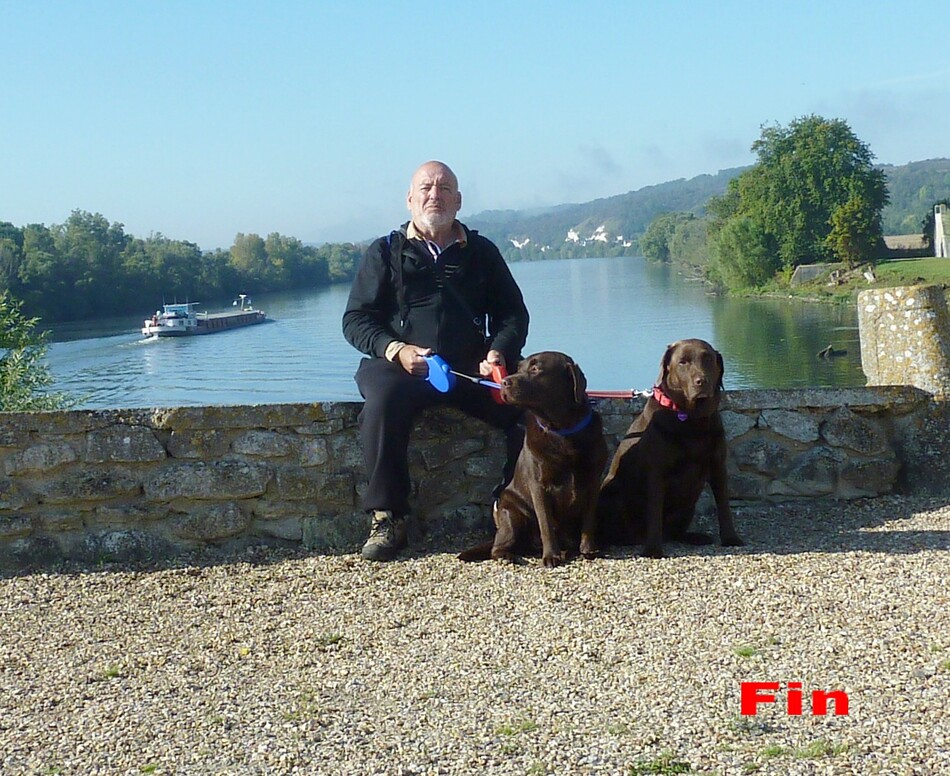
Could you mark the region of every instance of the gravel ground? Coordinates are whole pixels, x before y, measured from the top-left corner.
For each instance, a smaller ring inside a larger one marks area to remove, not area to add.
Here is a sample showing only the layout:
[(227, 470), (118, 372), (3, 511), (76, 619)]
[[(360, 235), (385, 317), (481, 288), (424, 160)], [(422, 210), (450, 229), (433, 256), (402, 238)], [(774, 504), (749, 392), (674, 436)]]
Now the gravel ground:
[[(259, 549), (234, 557), (151, 566), (63, 570), (0, 578), (0, 771), (4, 774), (672, 774), (948, 774), (950, 766), (950, 500), (882, 498), (860, 502), (759, 505), (737, 509), (737, 525), (750, 545), (736, 549), (667, 546), (671, 558), (647, 561), (629, 550), (551, 570), (538, 565), (462, 564), (451, 554), (469, 542), (418, 548), (393, 564), (369, 565), (355, 555), (323, 556)], [(802, 682), (805, 714), (789, 716), (784, 688), (754, 716), (740, 716), (740, 683), (752, 681)], [(815, 689), (847, 692), (848, 715), (811, 716), (810, 693)]]

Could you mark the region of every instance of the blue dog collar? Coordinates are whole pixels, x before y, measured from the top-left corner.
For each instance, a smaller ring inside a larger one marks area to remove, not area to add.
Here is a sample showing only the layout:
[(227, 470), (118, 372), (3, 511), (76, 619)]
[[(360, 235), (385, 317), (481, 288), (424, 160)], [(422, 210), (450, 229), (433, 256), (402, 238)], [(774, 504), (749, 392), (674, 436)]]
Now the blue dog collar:
[(585, 418), (571, 428), (559, 430), (550, 428), (544, 425), (539, 418), (536, 418), (538, 424), (542, 430), (551, 432), (563, 436), (569, 436), (579, 432), (586, 428), (590, 423), (593, 417), (593, 411), (589, 410)]

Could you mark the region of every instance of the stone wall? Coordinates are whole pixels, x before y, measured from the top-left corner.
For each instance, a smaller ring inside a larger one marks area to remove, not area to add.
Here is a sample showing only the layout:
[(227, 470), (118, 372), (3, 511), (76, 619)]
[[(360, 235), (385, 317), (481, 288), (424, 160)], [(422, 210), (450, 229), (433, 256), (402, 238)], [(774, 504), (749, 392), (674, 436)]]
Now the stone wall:
[[(68, 559), (89, 563), (176, 555), (204, 549), (232, 549), (254, 543), (289, 543), (320, 551), (355, 550), (364, 538), (368, 521), (358, 508), (364, 473), (356, 432), (359, 403), (316, 403), (310, 404), (0, 414), (0, 567), (10, 570)], [(948, 482), (947, 407), (924, 391), (909, 387), (729, 392), (722, 411), (729, 438), (732, 488), (735, 499), (853, 498), (899, 491), (930, 492)], [(413, 483), (413, 532), (415, 536), (491, 528), (488, 497), (501, 469), (503, 449), (499, 433), (450, 409), (426, 412), (416, 426), (410, 452)], [(598, 400), (613, 450), (644, 400)]]
[(945, 290), (936, 284), (904, 287), (865, 290), (858, 294), (858, 314), (862, 367), (870, 385), (913, 384), (940, 397), (950, 396), (950, 319)]

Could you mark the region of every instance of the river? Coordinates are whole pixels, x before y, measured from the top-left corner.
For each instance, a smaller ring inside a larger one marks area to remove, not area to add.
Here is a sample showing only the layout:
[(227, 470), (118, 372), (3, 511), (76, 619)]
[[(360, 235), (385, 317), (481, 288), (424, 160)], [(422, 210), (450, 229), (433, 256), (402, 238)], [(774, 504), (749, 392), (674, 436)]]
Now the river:
[[(666, 345), (679, 338), (698, 337), (712, 342), (724, 356), (726, 389), (864, 386), (855, 307), (784, 299), (735, 299), (709, 295), (704, 287), (639, 258), (561, 260), (511, 264), (511, 268), (524, 293), (532, 317), (525, 353), (556, 349), (570, 354), (582, 367), (591, 390), (644, 390), (654, 383)], [(361, 356), (341, 338), (341, 320), (349, 286), (339, 285), (319, 290), (256, 296), (254, 302), (273, 322), (215, 335), (177, 339), (142, 339), (141, 319), (155, 310), (161, 300), (143, 300), (141, 317), (55, 327), (47, 359), (57, 390), (71, 395), (78, 408), (122, 408), (360, 400), (352, 377)], [(847, 354), (830, 360), (819, 359), (816, 354), (830, 344)]]

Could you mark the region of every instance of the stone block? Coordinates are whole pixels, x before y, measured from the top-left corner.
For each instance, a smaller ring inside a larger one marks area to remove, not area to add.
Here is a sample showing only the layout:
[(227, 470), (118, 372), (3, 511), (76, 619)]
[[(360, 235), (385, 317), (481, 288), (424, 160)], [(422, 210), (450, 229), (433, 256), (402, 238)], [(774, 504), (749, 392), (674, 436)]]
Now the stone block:
[(90, 515), (86, 518), (87, 524), (94, 526), (141, 526), (148, 523), (159, 522), (167, 518), (169, 510), (166, 506), (160, 505), (133, 502), (118, 504), (106, 504), (98, 505)]
[(30, 446), (22, 451), (8, 456), (5, 461), (5, 469), (7, 474), (13, 476), (29, 472), (44, 472), (52, 470), (64, 464), (72, 463), (78, 461), (78, 454), (73, 445), (64, 441), (59, 442), (46, 442)]
[(115, 426), (105, 429), (93, 431), (86, 435), (85, 460), (90, 463), (121, 462), (148, 462), (161, 460), (167, 457), (167, 453), (151, 429), (139, 426)]
[(768, 427), (777, 434), (798, 442), (808, 443), (816, 441), (819, 437), (819, 423), (818, 418), (809, 413), (784, 410), (764, 410), (760, 416), (760, 426)]
[(45, 506), (35, 511), (35, 523), (41, 532), (49, 534), (55, 534), (73, 531), (82, 531), (87, 527), (87, 518), (95, 512), (86, 505), (82, 509), (76, 505), (57, 508)]
[(326, 474), (312, 470), (289, 467), (276, 470), (276, 485), (273, 495), (282, 500), (305, 500), (333, 507), (348, 508), (354, 504), (354, 488), (352, 475), (346, 474)]
[(729, 454), (733, 463), (740, 469), (751, 469), (757, 473), (775, 476), (779, 472), (789, 467), (795, 455), (795, 451), (787, 448), (775, 441), (763, 436), (755, 436), (740, 440), (729, 446)]
[(361, 512), (345, 512), (336, 514), (319, 514), (302, 519), (302, 545), (307, 549), (321, 552), (344, 551), (353, 552), (358, 551), (367, 537), (370, 523), (369, 516)]
[(442, 442), (436, 442), (428, 444), (421, 450), (422, 458), (426, 469), (430, 471), (443, 468), (449, 463), (466, 458), (485, 449), (485, 440), (480, 437), (467, 437), (465, 438), (450, 438)]
[(23, 508), (32, 503), (36, 500), (29, 491), (24, 488), (19, 482), (3, 477), (0, 481), (0, 514), (7, 510), (18, 510)]
[(938, 284), (866, 290), (857, 295), (862, 367), (870, 385), (913, 385), (941, 397), (950, 395), (950, 316), (944, 291)]
[(32, 519), (28, 514), (15, 512), (2, 512), (0, 515), (0, 540), (8, 541), (9, 540), (29, 536), (33, 530), (33, 523)]
[(249, 515), (236, 502), (225, 502), (197, 506), (184, 515), (177, 516), (171, 520), (171, 530), (176, 537), (188, 540), (201, 541), (218, 541), (238, 536), (246, 532), (251, 523)]
[(249, 430), (238, 435), (231, 444), (231, 450), (235, 453), (263, 457), (283, 457), (293, 454), (297, 449), (296, 440), (286, 434), (273, 431), (255, 430)]
[(856, 498), (877, 496), (893, 492), (900, 470), (900, 465), (895, 457), (879, 457), (862, 460), (848, 460), (841, 467), (839, 481), (838, 498)]
[(211, 459), (223, 457), (229, 450), (231, 435), (225, 430), (191, 429), (175, 430), (171, 433), (168, 443), (168, 454), (174, 458), (199, 459)]
[(297, 426), (293, 428), (295, 432), (302, 435), (309, 435), (326, 436), (338, 434), (345, 429), (345, 421), (341, 418), (335, 418), (322, 422), (316, 422), (303, 426)]
[(742, 472), (732, 472), (729, 476), (729, 483), (730, 499), (757, 500), (763, 498), (769, 491), (770, 478), (763, 477), (752, 473)]
[(835, 411), (821, 426), (821, 436), (831, 445), (835, 447), (845, 447), (864, 455), (880, 455), (888, 449), (887, 437), (881, 426), (853, 412), (848, 407), (842, 407)]
[(140, 561), (169, 556), (176, 551), (167, 542), (145, 531), (132, 529), (104, 531), (95, 533), (77, 532), (65, 532), (55, 535), (54, 540), (60, 557), (67, 560), (89, 564)]
[(58, 476), (49, 476), (33, 483), (33, 490), (46, 502), (56, 504), (68, 503), (74, 501), (103, 501), (118, 497), (126, 497), (138, 494), (141, 490), (140, 478), (125, 468), (113, 466), (96, 466), (73, 470)]
[(329, 460), (329, 452), (326, 438), (322, 438), (304, 439), (299, 450), (299, 461), (301, 466), (307, 467), (324, 466)]
[(757, 416), (726, 410), (720, 412), (727, 441), (730, 441), (745, 434), (757, 426)]
[(335, 471), (350, 471), (363, 473), (364, 469), (364, 463), (362, 451), (356, 433), (350, 433), (339, 436), (328, 438), (329, 461)]
[(252, 530), (256, 535), (296, 543), (303, 543), (303, 523), (301, 517), (288, 517), (283, 519), (267, 520), (255, 520), (252, 525)]
[(789, 469), (781, 473), (781, 480), (791, 488), (792, 492), (807, 496), (829, 495), (835, 492), (841, 465), (845, 460), (845, 456), (839, 451), (823, 446), (818, 446), (806, 450), (796, 457)]
[(144, 491), (147, 498), (154, 501), (167, 501), (180, 498), (219, 500), (250, 498), (262, 495), (273, 476), (271, 468), (265, 464), (231, 460), (208, 462), (201, 461), (166, 466), (150, 474), (144, 482)]
[(501, 454), (493, 456), (485, 455), (474, 455), (466, 459), (464, 463), (464, 472), (467, 477), (473, 477), (481, 479), (501, 478), (502, 470), (504, 463), (504, 456)]

